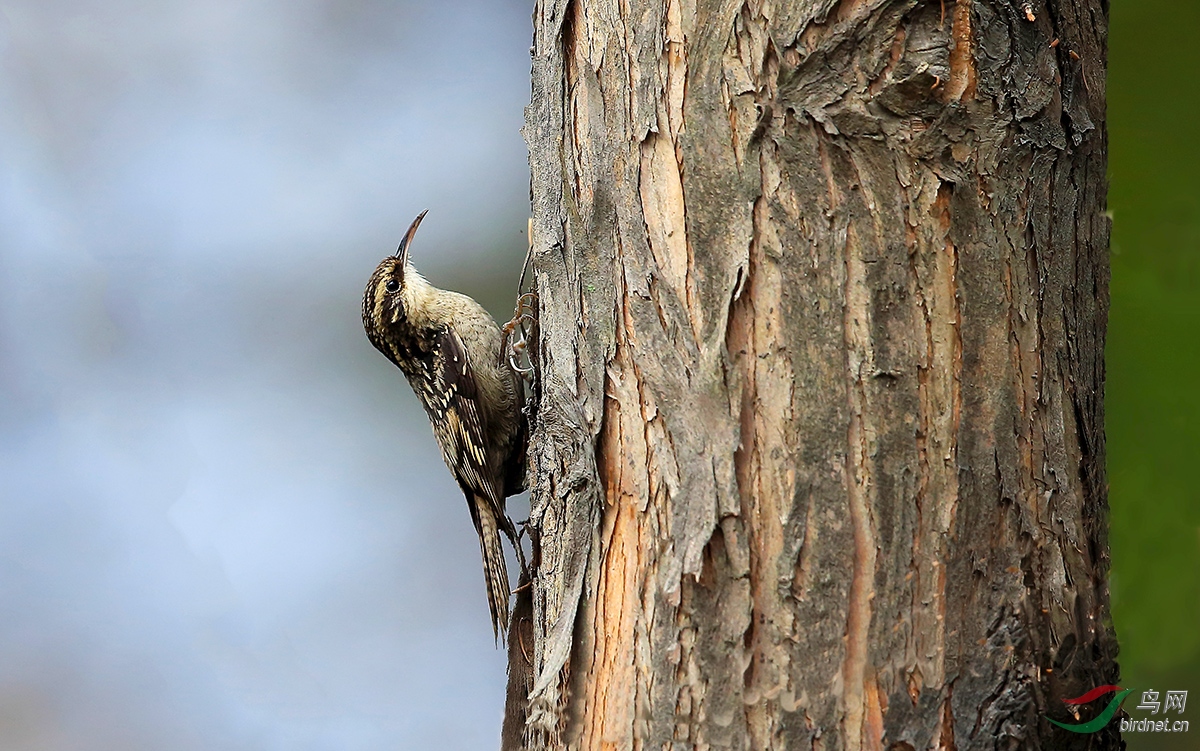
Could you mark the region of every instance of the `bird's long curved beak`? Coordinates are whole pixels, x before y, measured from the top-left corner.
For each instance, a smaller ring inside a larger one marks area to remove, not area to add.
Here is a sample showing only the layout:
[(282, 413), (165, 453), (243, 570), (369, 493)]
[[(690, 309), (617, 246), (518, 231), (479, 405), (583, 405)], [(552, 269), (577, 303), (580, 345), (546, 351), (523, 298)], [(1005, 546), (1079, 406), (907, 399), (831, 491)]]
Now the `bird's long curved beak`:
[(424, 210), (417, 216), (408, 229), (400, 243), (395, 255), (399, 259), (402, 266), (407, 265), (409, 251), (413, 237), (426, 214), (429, 210)]

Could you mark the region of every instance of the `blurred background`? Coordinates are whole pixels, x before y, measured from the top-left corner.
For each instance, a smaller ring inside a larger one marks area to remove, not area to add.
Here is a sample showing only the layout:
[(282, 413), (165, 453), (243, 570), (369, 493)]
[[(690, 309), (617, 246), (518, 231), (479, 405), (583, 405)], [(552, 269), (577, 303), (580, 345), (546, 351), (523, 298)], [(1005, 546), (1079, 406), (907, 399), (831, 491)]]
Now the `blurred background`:
[(420, 210), (430, 208), (412, 255), (432, 280), (473, 294), (507, 319), (525, 247), (529, 173), (520, 128), (529, 89), (530, 4), (520, 1), (397, 2), (385, 0), (0, 0), (0, 750), (21, 751), (481, 749), (497, 747), (505, 681), (504, 654), (492, 645), (477, 545), (463, 499), (442, 463), (425, 416), (399, 375), (364, 339), (358, 311), (365, 280)]
[[(518, 1), (254, 0), (0, 0), (0, 750), (17, 751), (495, 749), (503, 704), (504, 659), (491, 643), (476, 544), (461, 497), (444, 469), (423, 414), (393, 368), (368, 347), (357, 307), (365, 279), (419, 210), (429, 208), (413, 257), (436, 283), (466, 291), (506, 318), (525, 246), (528, 176), (520, 128), (528, 92), (531, 3)], [(1190, 472), (1200, 455), (1200, 138), (1197, 131), (1200, 5), (1166, 0), (1113, 0), (1110, 41), (1109, 120), (1114, 228), (1108, 400), (1114, 617), (1122, 645), (1122, 684), (1140, 689), (1187, 690), (1200, 703), (1200, 494)], [(1200, 709), (1189, 736), (1125, 735), (1131, 749), (1200, 749)]]
[(1111, 306), (1107, 353), (1107, 424), (1110, 489), (1113, 615), (1121, 648), (1122, 686), (1135, 688), (1123, 706), (1133, 719), (1156, 719), (1149, 711), (1135, 710), (1143, 690), (1158, 690), (1161, 702), (1167, 690), (1189, 690), (1189, 707), (1181, 717), (1191, 723), (1188, 734), (1124, 733), (1131, 751), (1200, 749), (1200, 485), (1193, 471), (1200, 466), (1200, 80), (1200, 47), (1195, 38), (1200, 25), (1200, 3), (1171, 0), (1111, 0), (1108, 96), (1110, 209), (1113, 216)]

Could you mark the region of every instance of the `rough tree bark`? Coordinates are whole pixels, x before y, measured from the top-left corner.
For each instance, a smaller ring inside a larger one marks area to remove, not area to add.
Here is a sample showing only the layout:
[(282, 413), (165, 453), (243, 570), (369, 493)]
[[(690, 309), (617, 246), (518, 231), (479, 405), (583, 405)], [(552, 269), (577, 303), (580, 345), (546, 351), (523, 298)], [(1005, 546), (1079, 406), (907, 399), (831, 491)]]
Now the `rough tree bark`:
[(533, 87), (526, 127), (532, 168), (534, 266), (540, 301), (541, 398), (532, 445), (532, 528), (541, 545), (520, 652), (532, 662), (532, 689), (515, 691), (506, 746), (557, 749), (971, 749), (1116, 748), (1117, 730), (1079, 736), (1052, 727), (1042, 715), (1073, 721), (1059, 700), (1117, 680), (1116, 646), (1108, 615), (1103, 414), (1103, 347), (1108, 297), (1105, 149), (1106, 0), (538, 0), (534, 14)]

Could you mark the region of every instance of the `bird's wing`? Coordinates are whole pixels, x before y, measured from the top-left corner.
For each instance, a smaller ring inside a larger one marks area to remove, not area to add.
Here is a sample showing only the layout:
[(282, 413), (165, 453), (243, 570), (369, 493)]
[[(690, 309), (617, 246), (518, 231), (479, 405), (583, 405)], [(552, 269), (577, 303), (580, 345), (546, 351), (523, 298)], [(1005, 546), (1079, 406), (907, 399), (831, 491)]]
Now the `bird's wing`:
[(432, 393), (427, 394), (425, 401), (444, 460), (466, 493), (481, 495), (492, 503), (497, 514), (502, 515), (500, 487), (489, 466), (486, 428), (475, 376), (462, 340), (452, 328), (446, 327), (437, 338), (432, 365)]

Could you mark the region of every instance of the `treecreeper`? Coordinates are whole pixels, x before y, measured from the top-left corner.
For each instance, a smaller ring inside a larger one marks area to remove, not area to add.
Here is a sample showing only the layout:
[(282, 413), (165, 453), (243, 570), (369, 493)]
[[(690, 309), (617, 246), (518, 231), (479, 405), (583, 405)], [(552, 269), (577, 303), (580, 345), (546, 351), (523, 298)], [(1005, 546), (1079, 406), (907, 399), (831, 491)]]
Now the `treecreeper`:
[(483, 306), (466, 295), (437, 288), (420, 275), (409, 260), (412, 241), (426, 212), (422, 212), (410, 225), (395, 254), (381, 260), (367, 284), (362, 303), (362, 319), (369, 342), (402, 371), (425, 410), (445, 462), (465, 496), (481, 549), (485, 583), (494, 635), (498, 640), (508, 624), (510, 588), (500, 535), (501, 531), (509, 538), (524, 569), (525, 563), (516, 528), (505, 512), (505, 498), (525, 490), (525, 452), (527, 436), (522, 377), (510, 351), (509, 327), (501, 328)]

